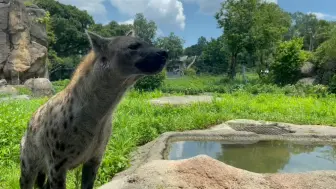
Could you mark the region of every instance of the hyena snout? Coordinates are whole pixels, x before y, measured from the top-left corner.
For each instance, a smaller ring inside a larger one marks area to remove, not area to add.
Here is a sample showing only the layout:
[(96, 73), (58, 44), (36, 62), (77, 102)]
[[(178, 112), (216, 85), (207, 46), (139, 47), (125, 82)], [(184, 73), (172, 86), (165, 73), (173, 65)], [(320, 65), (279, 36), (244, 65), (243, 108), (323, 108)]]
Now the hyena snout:
[(166, 50), (160, 49), (152, 49), (148, 54), (144, 60), (140, 62), (135, 65), (140, 71), (147, 75), (151, 75), (156, 74), (162, 71), (166, 64), (168, 57), (168, 53)]

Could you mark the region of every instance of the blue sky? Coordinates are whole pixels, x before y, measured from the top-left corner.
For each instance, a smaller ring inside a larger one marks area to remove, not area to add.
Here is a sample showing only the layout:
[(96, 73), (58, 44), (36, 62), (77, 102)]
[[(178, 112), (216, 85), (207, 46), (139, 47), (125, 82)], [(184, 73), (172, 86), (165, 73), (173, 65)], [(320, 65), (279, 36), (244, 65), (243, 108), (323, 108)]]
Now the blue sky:
[[(204, 36), (209, 39), (212, 37), (216, 38), (223, 32), (217, 28), (217, 23), (214, 17), (214, 13), (220, 8), (220, 3), (224, 0), (89, 0), (57, 0), (63, 3), (74, 5), (83, 10), (87, 10), (94, 18), (97, 23), (107, 23), (112, 20), (122, 23), (132, 23), (134, 15), (138, 12), (142, 12), (147, 18), (155, 21), (159, 27), (158, 35), (163, 36), (167, 35), (171, 32), (173, 32), (185, 40), (184, 46), (189, 46), (196, 43), (199, 36)], [(336, 0), (265, 0), (278, 3), (280, 7), (289, 12), (301, 11), (306, 13), (311, 12), (316, 14), (318, 18), (330, 20), (336, 20)]]

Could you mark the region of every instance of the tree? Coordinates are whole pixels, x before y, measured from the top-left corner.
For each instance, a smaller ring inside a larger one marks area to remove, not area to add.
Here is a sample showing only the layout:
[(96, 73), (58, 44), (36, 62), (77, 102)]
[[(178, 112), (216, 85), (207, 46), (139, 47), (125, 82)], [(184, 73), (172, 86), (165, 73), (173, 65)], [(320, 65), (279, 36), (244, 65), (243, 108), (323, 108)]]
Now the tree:
[(215, 17), (217, 21), (220, 28), (223, 28), (224, 32), (223, 37), (229, 53), (230, 55), (230, 59), (229, 76), (232, 80), (236, 74), (237, 58), (239, 53), (243, 52), (244, 48), (249, 44), (251, 44), (251, 36), (249, 33), (251, 30), (253, 22), (252, 16), (256, 10), (257, 6), (256, 5), (260, 0), (242, 0), (238, 1), (234, 0), (227, 0), (221, 4), (221, 9), (216, 13)]
[(187, 47), (184, 51), (184, 55), (191, 56), (199, 56), (203, 53), (202, 52), (206, 46), (208, 42), (207, 43), (207, 39), (203, 36), (201, 36), (198, 40), (197, 44), (191, 45), (193, 46)]
[(142, 13), (137, 13), (135, 16), (134, 24), (133, 24), (136, 34), (145, 41), (151, 43), (152, 43), (156, 35), (157, 27), (154, 21), (150, 20), (150, 21), (147, 20)]
[(297, 82), (300, 77), (300, 69), (304, 61), (306, 61), (306, 56), (304, 51), (302, 50), (304, 41), (303, 38), (297, 38), (290, 41), (281, 42), (278, 47), (276, 53), (276, 61), (271, 66), (271, 76), (272, 78), (275, 83), (280, 85), (293, 84)]
[(80, 10), (74, 6), (61, 4), (57, 1), (53, 0), (34, 0), (35, 4), (49, 12), (51, 16), (51, 24), (55, 34), (56, 42), (51, 47), (59, 56), (64, 57), (73, 55), (84, 54), (89, 50), (89, 42), (85, 33), (85, 29), (94, 24), (93, 18), (85, 11)]
[(270, 60), (268, 61), (275, 52), (277, 44), (279, 41), (283, 40), (285, 33), (288, 32), (289, 26), (290, 28), (291, 19), (290, 15), (282, 10), (279, 6), (273, 3), (260, 3), (253, 17), (254, 21), (253, 20), (253, 25), (251, 29), (251, 36), (253, 36), (251, 42), (254, 47), (252, 49), (256, 53), (260, 63), (259, 67), (259, 71), (263, 69), (269, 69)]
[(228, 68), (228, 62), (226, 58), (227, 53), (224, 45), (223, 36), (216, 39), (212, 39), (208, 42), (207, 46), (204, 47), (200, 61), (196, 62), (196, 67), (198, 71), (207, 73), (216, 74), (221, 74), (226, 72)]
[(289, 40), (298, 37), (303, 37), (304, 39), (304, 49), (307, 50), (312, 51), (316, 50), (318, 46), (328, 39), (328, 35), (333, 26), (333, 23), (329, 21), (317, 19), (316, 15), (314, 14), (307, 14), (300, 12), (296, 12), (292, 14), (291, 15), (293, 24), (286, 36), (286, 39)]
[(167, 58), (171, 60), (175, 59), (175, 60), (179, 58), (183, 53), (183, 48), (184, 40), (177, 36), (172, 32), (166, 37), (162, 37), (158, 38), (155, 42), (155, 45), (159, 47), (168, 51), (169, 53), (169, 57)]
[(119, 24), (115, 21), (112, 21), (106, 25), (99, 24), (95, 24), (91, 26), (89, 30), (92, 31), (93, 31), (101, 35), (102, 36), (107, 37), (118, 36), (122, 36), (124, 35), (133, 28), (133, 26), (129, 24)]

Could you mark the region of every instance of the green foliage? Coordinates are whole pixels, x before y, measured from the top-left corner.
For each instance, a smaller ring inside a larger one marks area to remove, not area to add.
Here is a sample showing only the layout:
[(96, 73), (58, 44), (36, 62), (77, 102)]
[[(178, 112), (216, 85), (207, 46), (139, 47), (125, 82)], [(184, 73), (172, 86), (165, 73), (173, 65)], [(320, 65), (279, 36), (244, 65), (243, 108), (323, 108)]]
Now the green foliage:
[(100, 35), (104, 37), (120, 36), (124, 36), (127, 32), (131, 30), (133, 26), (131, 25), (119, 24), (115, 21), (112, 21), (107, 24), (108, 25), (96, 24), (90, 26), (89, 30), (95, 32)]
[(191, 46), (184, 49), (184, 55), (191, 56), (199, 56), (203, 53), (202, 52), (206, 46), (207, 44), (208, 43), (206, 38), (202, 36), (198, 39), (198, 40), (197, 44), (193, 45), (191, 45)]
[(171, 80), (167, 79), (161, 89), (164, 93), (176, 93), (188, 95), (194, 95), (203, 93), (207, 92), (218, 93), (230, 93), (242, 92), (251, 94), (255, 95), (264, 94), (281, 94), (289, 96), (302, 96), (300, 97), (312, 96), (321, 97), (328, 96), (330, 92), (329, 93), (328, 87), (321, 85), (312, 86), (306, 85), (297, 84), (293, 85), (287, 85), (283, 87), (278, 86), (273, 84), (266, 84), (260, 81), (257, 75), (248, 73), (246, 77), (249, 82), (246, 85), (241, 74), (238, 74), (236, 78), (233, 81), (226, 77), (214, 76), (188, 77), (177, 79)]
[(223, 42), (222, 37), (220, 37), (216, 39), (211, 39), (204, 48), (203, 51), (202, 56), (201, 56), (199, 61), (196, 62), (195, 66), (199, 71), (203, 73), (218, 74), (224, 73), (227, 71), (228, 67), (227, 52)]
[(134, 86), (134, 88), (140, 91), (152, 91), (161, 87), (166, 77), (166, 72), (165, 70), (160, 73), (152, 76), (146, 76), (142, 78), (138, 81), (137, 82)]
[(172, 32), (166, 37), (161, 37), (156, 40), (155, 43), (156, 46), (169, 51), (169, 55), (168, 59), (173, 60), (178, 59), (183, 53), (183, 48), (184, 40), (177, 36)]
[(185, 75), (188, 76), (192, 77), (196, 76), (196, 70), (192, 68), (188, 68), (190, 69), (186, 69), (184, 72)]
[(303, 45), (303, 40), (302, 38), (298, 38), (290, 41), (287, 41), (280, 43), (277, 49), (276, 54), (276, 61), (271, 66), (271, 74), (270, 74), (276, 84), (284, 85), (288, 84), (292, 84), (297, 82), (300, 76), (300, 69), (304, 61), (306, 61), (306, 55), (302, 49)]
[(330, 92), (336, 94), (336, 75), (335, 73), (331, 80), (329, 84), (329, 88)]
[(152, 43), (155, 37), (157, 29), (157, 27), (154, 21), (150, 20), (147, 20), (142, 13), (137, 13), (135, 16), (134, 23), (133, 25), (136, 35), (144, 40), (144, 41)]
[(89, 47), (89, 42), (85, 33), (85, 29), (89, 28), (94, 22), (92, 17), (85, 11), (80, 10), (74, 6), (61, 4), (57, 1), (53, 0), (34, 0), (34, 3), (41, 8), (49, 12), (51, 17), (51, 23), (56, 39), (55, 43), (51, 45), (52, 49), (60, 56), (66, 56), (84, 54), (88, 51)]
[(30, 1), (25, 1), (23, 2), (26, 7), (30, 7), (30, 6), (34, 5), (34, 1), (32, 0), (28, 0)]

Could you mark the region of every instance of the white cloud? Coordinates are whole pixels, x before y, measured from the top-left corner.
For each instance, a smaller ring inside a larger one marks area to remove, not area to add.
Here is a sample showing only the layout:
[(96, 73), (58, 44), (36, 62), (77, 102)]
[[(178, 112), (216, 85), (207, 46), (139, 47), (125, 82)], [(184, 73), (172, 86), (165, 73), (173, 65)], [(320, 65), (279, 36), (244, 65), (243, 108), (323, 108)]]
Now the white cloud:
[(82, 10), (86, 10), (89, 14), (93, 16), (94, 20), (101, 23), (107, 23), (108, 21), (107, 15), (107, 11), (103, 3), (105, 0), (64, 0), (58, 0), (59, 2), (64, 4), (73, 5)]
[(162, 24), (166, 24), (178, 26), (182, 31), (185, 27), (185, 17), (184, 12), (183, 5), (180, 0), (110, 0), (111, 4), (119, 10), (120, 12), (129, 16), (133, 16), (137, 13), (143, 13), (147, 19), (155, 21), (158, 25)]
[[(206, 14), (211, 14), (211, 15), (218, 11), (220, 8), (220, 4), (226, 0), (181, 0), (182, 2), (187, 3), (195, 3), (199, 5), (200, 9), (200, 11)], [(278, 0), (263, 0), (267, 2), (272, 2), (277, 4)]]
[(129, 24), (133, 25), (134, 21), (134, 19), (129, 19), (129, 20), (118, 22), (118, 24), (124, 24), (129, 25)]
[(318, 19), (332, 20), (336, 20), (336, 16), (335, 15), (331, 15), (319, 12), (309, 12), (307, 13), (315, 14)]

